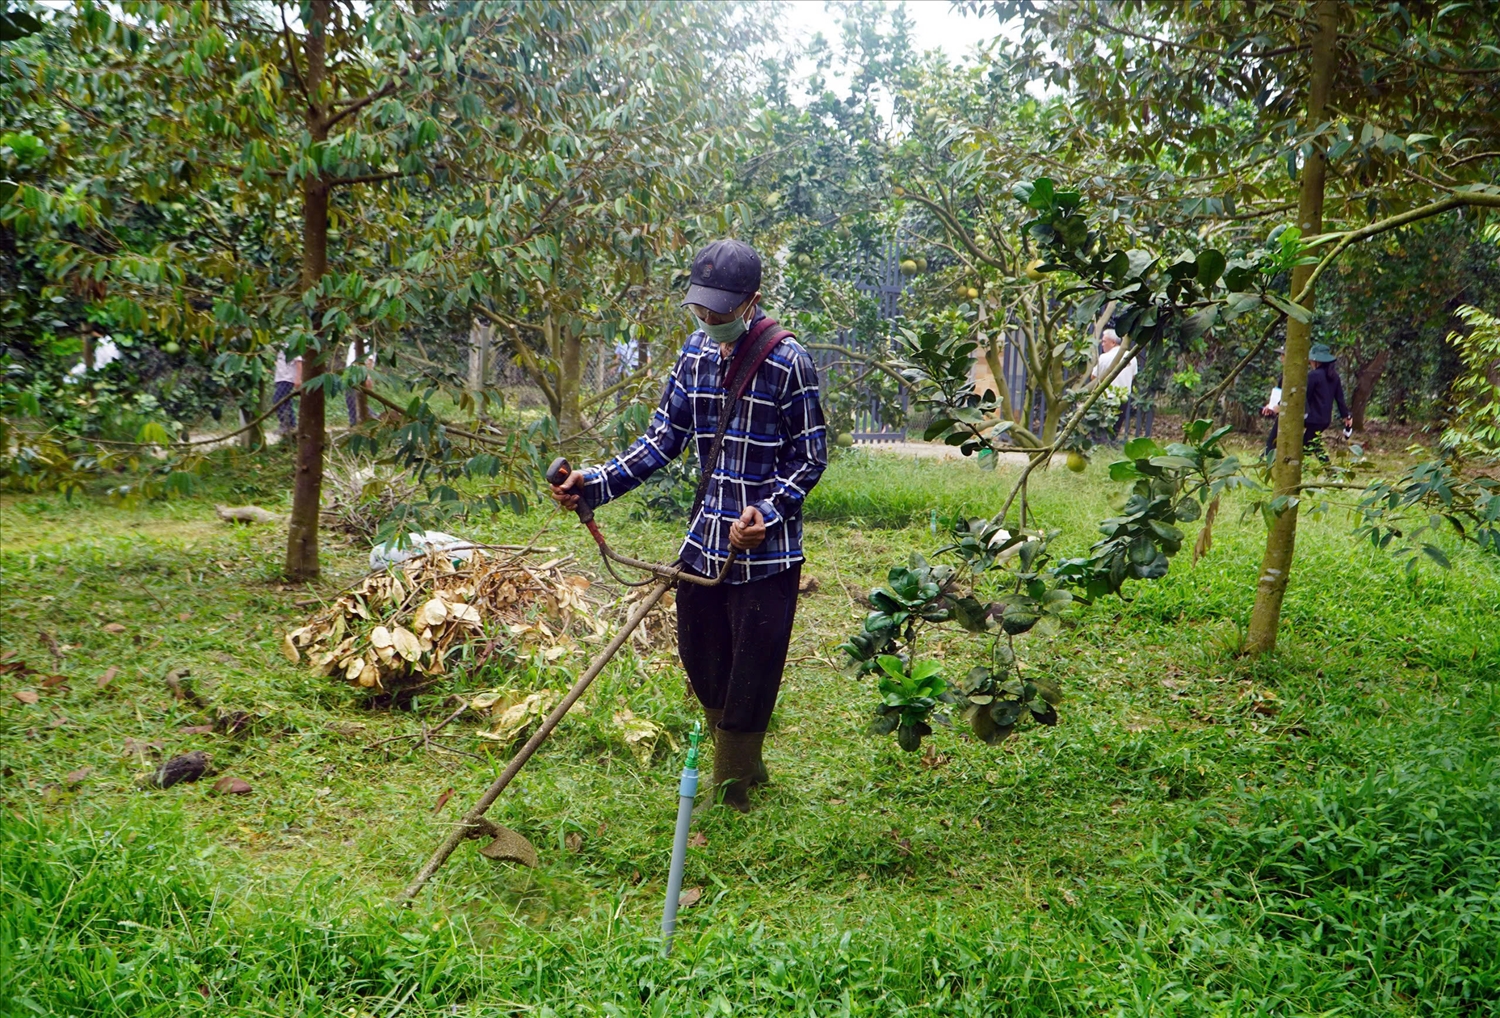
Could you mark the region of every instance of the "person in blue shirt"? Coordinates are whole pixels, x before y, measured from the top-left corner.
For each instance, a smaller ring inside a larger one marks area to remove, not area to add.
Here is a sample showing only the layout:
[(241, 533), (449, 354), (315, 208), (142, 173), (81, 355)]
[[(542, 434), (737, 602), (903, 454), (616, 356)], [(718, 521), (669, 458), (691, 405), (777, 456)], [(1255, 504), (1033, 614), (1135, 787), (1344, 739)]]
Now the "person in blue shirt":
[[(763, 739), (778, 696), (792, 628), (803, 560), (801, 504), (827, 466), (826, 430), (815, 366), (806, 348), (791, 337), (783, 339), (757, 369), (731, 417), (700, 508), (689, 521), (679, 557), (684, 566), (700, 576), (717, 576), (733, 547), (739, 553), (724, 584), (715, 587), (681, 584), (677, 594), (679, 655), (714, 739), (714, 781), (727, 805), (748, 811), (750, 789), (769, 780), (762, 758)], [(646, 431), (625, 452), (599, 467), (576, 471), (551, 493), (562, 506), (572, 509), (580, 499), (594, 508), (625, 494), (693, 444), (701, 465), (708, 457), (721, 418), (728, 367), (737, 345), (767, 317), (760, 308), (761, 261), (754, 249), (735, 239), (709, 243), (695, 256), (685, 305), (697, 321), (667, 380), (665, 391)]]

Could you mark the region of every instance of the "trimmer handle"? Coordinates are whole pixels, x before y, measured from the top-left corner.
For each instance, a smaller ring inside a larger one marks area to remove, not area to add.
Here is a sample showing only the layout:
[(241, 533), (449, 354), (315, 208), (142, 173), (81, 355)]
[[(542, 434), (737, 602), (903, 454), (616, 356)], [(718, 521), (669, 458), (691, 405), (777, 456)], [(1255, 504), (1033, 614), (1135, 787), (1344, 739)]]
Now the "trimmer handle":
[[(550, 465), (546, 472), (545, 477), (548, 483), (555, 486), (561, 486), (573, 472), (571, 466), (565, 457), (558, 457)], [(588, 524), (595, 518), (592, 510), (581, 497), (575, 510), (581, 522)]]

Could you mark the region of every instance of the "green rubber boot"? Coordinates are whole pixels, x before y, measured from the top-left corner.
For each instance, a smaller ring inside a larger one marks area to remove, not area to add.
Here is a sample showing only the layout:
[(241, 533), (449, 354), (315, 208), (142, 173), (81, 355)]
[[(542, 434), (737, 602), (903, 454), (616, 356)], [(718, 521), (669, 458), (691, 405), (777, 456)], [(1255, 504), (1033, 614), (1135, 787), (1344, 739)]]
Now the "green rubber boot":
[(767, 782), (769, 777), (762, 759), (762, 748), (766, 732), (752, 733), (732, 732), (721, 728), (716, 731), (713, 774), (714, 783), (723, 803), (743, 813), (750, 810), (749, 792), (752, 788)]

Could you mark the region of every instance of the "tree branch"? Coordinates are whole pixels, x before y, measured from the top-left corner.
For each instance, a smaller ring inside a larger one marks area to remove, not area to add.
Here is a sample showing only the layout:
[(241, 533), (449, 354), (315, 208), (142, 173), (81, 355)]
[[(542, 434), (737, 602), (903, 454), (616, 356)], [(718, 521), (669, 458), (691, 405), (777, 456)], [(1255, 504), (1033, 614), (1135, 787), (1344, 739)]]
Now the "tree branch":
[(396, 81), (391, 81), (375, 92), (369, 94), (358, 100), (354, 101), (331, 115), (326, 122), (326, 127), (331, 128), (341, 120), (356, 113), (370, 104), (394, 93), (397, 87)]
[(832, 343), (814, 343), (810, 342), (802, 344), (807, 350), (819, 350), (838, 353), (854, 361), (882, 371), (904, 387), (909, 387), (910, 383), (897, 371), (886, 362), (874, 356), (865, 354)]
[(286, 19), (285, 6), (280, 9), (283, 28), (282, 34), (286, 46), (293, 79), (304, 96), (308, 101), (310, 107), (312, 104), (312, 97), (309, 92), (304, 78), (297, 63), (296, 48)]
[(1002, 524), (1017, 496), (1025, 489), (1029, 476), (1035, 468), (1050, 459), (1053, 450), (1062, 447), (1071, 436), (1086, 413), (1110, 386), (1126, 365), (1134, 361), (1141, 348), (1135, 344), (1133, 338), (1128, 337), (1119, 349), (1123, 352), (1115, 360), (1106, 374), (1098, 380), (1088, 396), (1070, 416), (1062, 431), (1044, 451), (1038, 451), (1030, 460), (1013, 486), (1000, 512), (992, 519), (997, 525)]
[(1341, 233), (1321, 234), (1319, 241), (1339, 238), (1333, 248), (1313, 269), (1303, 287), (1292, 300), (1299, 305), (1313, 289), (1321, 274), (1349, 247), (1363, 240), (1460, 207), (1473, 206), (1500, 208), (1500, 190), (1494, 193), (1465, 191), (1451, 194), (1445, 198), (1372, 223), (1358, 229)]
[(393, 179), (407, 175), (403, 172), (395, 171), (330, 179), (327, 184), (330, 188), (357, 184), (378, 182)]
[(978, 248), (968, 233), (947, 210), (938, 203), (918, 193), (908, 190), (905, 197), (909, 197), (932, 210), (944, 224), (976, 258), (988, 265), (1002, 271), (1007, 270), (1004, 263)]

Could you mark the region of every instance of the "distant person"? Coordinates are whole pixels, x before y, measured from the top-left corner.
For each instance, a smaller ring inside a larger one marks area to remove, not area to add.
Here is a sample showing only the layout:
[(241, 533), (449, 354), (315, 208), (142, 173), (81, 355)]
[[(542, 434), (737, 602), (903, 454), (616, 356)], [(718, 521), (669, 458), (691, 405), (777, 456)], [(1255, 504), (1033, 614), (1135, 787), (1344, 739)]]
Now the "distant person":
[[(1336, 368), (1336, 358), (1326, 343), (1316, 343), (1309, 352), (1309, 368), (1304, 416), (1303, 451), (1309, 451), (1324, 464), (1331, 462), (1323, 441), (1323, 434), (1332, 422), (1332, 409), (1336, 403), (1345, 429), (1352, 427), (1352, 419), (1347, 406), (1342, 384)], [(1279, 391), (1272, 390), (1278, 396), (1277, 423), (1268, 442), (1268, 449), (1274, 451), (1279, 425)]]
[(1344, 429), (1352, 427), (1352, 417), (1347, 406), (1342, 383), (1336, 368), (1336, 357), (1325, 343), (1314, 344), (1309, 354), (1310, 365), (1304, 421), (1303, 449), (1311, 449), (1323, 463), (1330, 462), (1321, 436), (1332, 423), (1332, 409), (1336, 402)]
[[(1114, 329), (1110, 328), (1104, 331), (1101, 338), (1102, 349), (1092, 375), (1094, 379), (1102, 378), (1111, 370), (1122, 349), (1119, 336)], [(1110, 388), (1123, 390), (1124, 397), (1128, 399), (1133, 387), (1133, 382), (1137, 372), (1137, 363), (1132, 359), (1110, 383)]]
[[(70, 370), (68, 374), (73, 377), (81, 377), (87, 373), (101, 369), (121, 358), (121, 353), (112, 336), (102, 334), (96, 329), (90, 328), (90, 335), (86, 338), (85, 354), (91, 353), (91, 363), (81, 361)], [(90, 352), (88, 339), (92, 341), (92, 348)]]
[[(1118, 436), (1129, 410), (1134, 378), (1137, 372), (1137, 362), (1132, 358), (1110, 382), (1110, 391), (1120, 399), (1119, 416), (1109, 431), (1112, 439)], [(1101, 337), (1102, 349), (1091, 377), (1095, 380), (1105, 377), (1113, 367), (1122, 350), (1119, 336), (1113, 328), (1106, 328)]]
[[(356, 387), (348, 387), (346, 391), (345, 400), (349, 424), (351, 428), (357, 427), (360, 422), (359, 415), (359, 402)], [(366, 368), (373, 370), (376, 363), (376, 356), (373, 343), (366, 339), (365, 345), (366, 355), (364, 362)], [(356, 344), (352, 339), (348, 346), (346, 357), (346, 368), (354, 366), (356, 362)]]
[(284, 349), (277, 352), (274, 371), (273, 404), (278, 404), (276, 412), (282, 435), (288, 435), (294, 432), (296, 427), (296, 401), (287, 398), (301, 383), (303, 359), (299, 356), (288, 360)]

